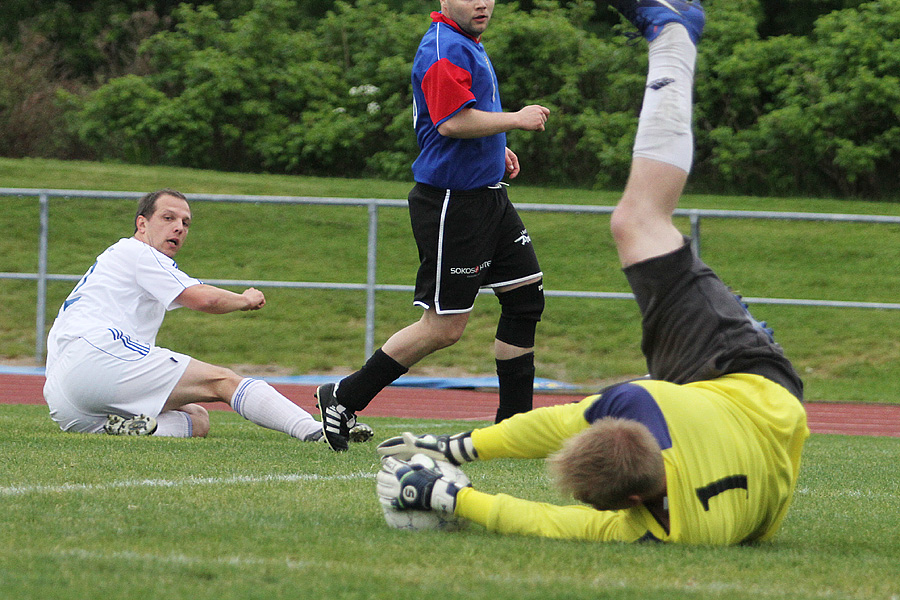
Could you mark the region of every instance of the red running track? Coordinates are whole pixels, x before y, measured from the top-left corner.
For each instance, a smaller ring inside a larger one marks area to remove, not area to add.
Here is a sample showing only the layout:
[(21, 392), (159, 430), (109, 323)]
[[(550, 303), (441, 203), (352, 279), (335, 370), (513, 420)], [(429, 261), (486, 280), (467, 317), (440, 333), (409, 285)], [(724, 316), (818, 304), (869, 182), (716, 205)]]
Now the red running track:
[[(370, 416), (450, 420), (470, 420), (493, 421), (497, 403), (496, 393), (465, 390), (441, 390), (392, 386), (384, 390), (363, 414)], [(810, 430), (815, 433), (900, 437), (900, 405), (887, 405), (817, 402), (805, 403)], [(0, 404), (43, 404), (42, 391), (44, 377), (40, 375), (0, 374)], [(316, 386), (286, 384), (273, 384), (280, 392), (311, 413), (317, 414), (313, 394)], [(540, 394), (535, 394), (535, 407), (546, 406), (576, 401), (581, 397), (568, 394)], [(214, 409), (226, 407), (218, 403), (207, 406)]]

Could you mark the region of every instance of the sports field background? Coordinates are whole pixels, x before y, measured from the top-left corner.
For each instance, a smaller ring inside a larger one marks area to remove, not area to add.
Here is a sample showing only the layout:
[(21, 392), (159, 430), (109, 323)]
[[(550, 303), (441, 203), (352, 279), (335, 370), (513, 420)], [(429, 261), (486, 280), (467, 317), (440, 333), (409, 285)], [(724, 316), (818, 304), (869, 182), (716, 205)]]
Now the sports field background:
[[(723, 549), (587, 543), (493, 535), (475, 526), (456, 534), (396, 532), (385, 527), (374, 493), (375, 443), (403, 431), (453, 433), (488, 423), (496, 396), (489, 392), (389, 389), (361, 416), (376, 429), (375, 439), (339, 455), (318, 444), (305, 444), (255, 426), (229, 410), (212, 411), (212, 434), (205, 440), (134, 439), (61, 434), (40, 401), (40, 375), (0, 376), (0, 419), (0, 598), (256, 599), (291, 598), (454, 598), (503, 600), (573, 598), (670, 599), (900, 599), (900, 477), (900, 440), (882, 426), (898, 424), (898, 349), (894, 311), (787, 310), (774, 306), (776, 333), (798, 359), (816, 397), (809, 407), (814, 433), (808, 443), (795, 502), (778, 537), (771, 544)], [(896, 229), (756, 227), (746, 230), (724, 222), (710, 231), (708, 251), (752, 296), (774, 295), (789, 283), (809, 297), (835, 294), (841, 299), (893, 301), (898, 284)], [(209, 173), (186, 170), (0, 159), (0, 186), (140, 190), (171, 186), (190, 192), (375, 197), (405, 197), (406, 183), (379, 189), (376, 183)], [(346, 329), (312, 346), (273, 301), (270, 322), (244, 313), (215, 327), (174, 313), (164, 332), (172, 347), (183, 351), (202, 328), (207, 342), (190, 350), (213, 362), (244, 365), (246, 374), (270, 366), (261, 356), (290, 365), (297, 354), (319, 353), (322, 365), (349, 367), (361, 359), (356, 300), (327, 303), (304, 317), (307, 335), (329, 310), (343, 316)], [(318, 215), (298, 239), (273, 239), (270, 224), (250, 222), (239, 213), (226, 212), (227, 227), (195, 228), (183, 254), (190, 273), (209, 278), (297, 263), (297, 254), (270, 251), (279, 243), (334, 254), (346, 243), (323, 244), (316, 232), (340, 233), (335, 223)], [(602, 367), (611, 376), (641, 368), (637, 345), (626, 313), (614, 307), (599, 316), (570, 309), (553, 314), (571, 331), (571, 344), (546, 319), (544, 376), (565, 375)], [(133, 211), (106, 214), (105, 205), (82, 211), (76, 202), (54, 212), (52, 272), (82, 272), (110, 241), (105, 231)], [(478, 489), (559, 503), (541, 461), (503, 461), (470, 464), (465, 469)], [(22, 348), (12, 364), (26, 364), (33, 345), (33, 306), (24, 283), (0, 281), (2, 346)], [(688, 203), (706, 207), (900, 214), (898, 205), (824, 200), (689, 197)], [(22, 203), (7, 202), (1, 212), (0, 271), (27, 270), (35, 251), (33, 226)], [(485, 306), (483, 321), (473, 321), (470, 340), (436, 358), (432, 368), (482, 374), (495, 313)], [(619, 279), (608, 254), (597, 260), (596, 273), (571, 269), (572, 249), (557, 256), (551, 248), (545, 269), (596, 286)], [(538, 228), (583, 252), (608, 252), (608, 231), (561, 227), (553, 221)], [(615, 193), (517, 189), (520, 201), (615, 202)], [(386, 319), (379, 332), (380, 340), (412, 314), (407, 307), (390, 313), (391, 299), (378, 309)], [(312, 387), (278, 385), (289, 397), (311, 411)], [(396, 228), (396, 241), (381, 256), (409, 253), (407, 228)], [(387, 278), (408, 272), (409, 258), (385, 264)], [(239, 250), (242, 241), (264, 246), (264, 261)], [(275, 331), (287, 340), (259, 345), (247, 342)], [(539, 404), (578, 398), (538, 395)], [(72, 286), (59, 284), (52, 292), (57, 301)], [(340, 265), (347, 253), (330, 256)]]
[[(895, 259), (900, 255), (900, 228), (893, 225), (703, 219), (703, 257), (743, 296), (894, 302), (900, 281)], [(365, 208), (232, 205), (197, 202), (190, 238), (177, 260), (187, 272), (202, 279), (253, 279), (298, 281), (365, 282)], [(265, 289), (269, 304), (260, 312), (213, 316), (177, 310), (169, 314), (159, 336), (161, 343), (205, 361), (232, 366), (244, 374), (348, 374), (363, 364), (364, 296), (361, 292)], [(804, 379), (810, 401), (898, 403), (899, 343), (889, 332), (896, 329), (899, 311), (751, 305), (755, 316), (770, 323)], [(0, 186), (148, 191), (169, 185), (187, 192), (274, 195), (405, 198), (409, 183), (260, 175), (61, 161), (0, 159)], [(537, 376), (574, 384), (589, 392), (608, 382), (643, 374), (639, 316), (632, 302), (550, 297), (536, 340)], [(529, 213), (523, 215), (540, 257), (547, 289), (628, 292), (627, 285), (618, 267), (606, 216)], [(49, 272), (81, 274), (110, 243), (132, 233), (133, 202), (61, 199), (50, 201)], [(491, 350), (497, 310), (495, 298), (481, 296), (461, 342), (427, 358), (412, 369), (414, 375), (475, 376), (494, 372)], [(0, 280), (0, 356), (5, 364), (34, 364), (34, 281)], [(680, 207), (900, 215), (900, 204), (811, 198), (722, 197), (687, 194)], [(0, 219), (0, 271), (36, 272), (37, 268), (38, 207), (35, 198), (4, 198)], [(406, 213), (403, 209), (379, 210), (378, 284), (413, 284), (417, 261)], [(614, 205), (618, 192), (511, 186), (513, 202)], [(376, 299), (376, 345), (420, 316), (407, 293), (380, 292)], [(48, 283), (47, 325), (72, 285), (68, 281)]]

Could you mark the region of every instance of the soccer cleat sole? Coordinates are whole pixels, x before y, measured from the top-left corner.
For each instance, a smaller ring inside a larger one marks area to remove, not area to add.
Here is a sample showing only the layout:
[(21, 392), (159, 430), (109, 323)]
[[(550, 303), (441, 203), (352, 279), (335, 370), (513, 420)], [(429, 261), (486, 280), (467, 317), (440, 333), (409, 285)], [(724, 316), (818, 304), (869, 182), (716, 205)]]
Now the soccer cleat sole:
[(348, 438), (350, 443), (362, 443), (371, 439), (374, 435), (374, 430), (369, 425), (362, 423), (357, 423), (357, 425), (350, 430)]
[(152, 435), (156, 430), (158, 426), (156, 419), (146, 415), (138, 415), (133, 417), (127, 418), (116, 415), (109, 415), (102, 431), (108, 435), (131, 436), (141, 436)]

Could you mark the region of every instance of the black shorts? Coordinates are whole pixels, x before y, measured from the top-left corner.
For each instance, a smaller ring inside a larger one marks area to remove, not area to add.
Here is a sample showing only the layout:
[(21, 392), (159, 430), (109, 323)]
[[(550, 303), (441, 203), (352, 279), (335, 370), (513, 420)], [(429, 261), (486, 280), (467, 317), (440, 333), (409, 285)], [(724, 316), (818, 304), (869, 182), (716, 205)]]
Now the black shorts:
[(419, 254), (420, 264), (416, 280), (414, 303), (427, 309), (432, 307), (439, 314), (464, 313), (472, 310), (480, 287), (501, 287), (537, 277), (542, 275), (530, 237), (503, 186), (464, 191), (446, 190), (418, 183), (409, 194), (410, 219)]
[(783, 386), (798, 398), (802, 400), (803, 384), (781, 347), (762, 330), (727, 286), (692, 251), (688, 243), (675, 252), (628, 266), (624, 271), (641, 310), (643, 331), (642, 350), (646, 358), (651, 378), (681, 384), (712, 379), (730, 373), (751, 373), (763, 376)]

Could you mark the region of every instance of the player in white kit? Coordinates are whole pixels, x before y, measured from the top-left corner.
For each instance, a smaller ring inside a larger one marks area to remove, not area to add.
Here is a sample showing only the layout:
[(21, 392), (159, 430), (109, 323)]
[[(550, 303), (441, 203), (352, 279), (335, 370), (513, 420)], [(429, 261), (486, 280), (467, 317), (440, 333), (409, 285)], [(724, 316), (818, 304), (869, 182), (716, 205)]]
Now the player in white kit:
[[(250, 287), (240, 294), (203, 283), (179, 270), (173, 259), (185, 241), (191, 221), (191, 211), (183, 193), (167, 189), (148, 194), (139, 201), (133, 238), (122, 238), (102, 253), (65, 300), (49, 333), (44, 395), (52, 418), (64, 431), (183, 437), (205, 437), (209, 430), (209, 414), (198, 402), (222, 401), (252, 422), (302, 440), (317, 441), (322, 438), (322, 424), (263, 380), (241, 377), (228, 368), (211, 365), (154, 344), (167, 310), (183, 307), (218, 315), (241, 310), (258, 310), (266, 304), (261, 291)], [(371, 429), (362, 424), (354, 437), (357, 442), (371, 437)]]

